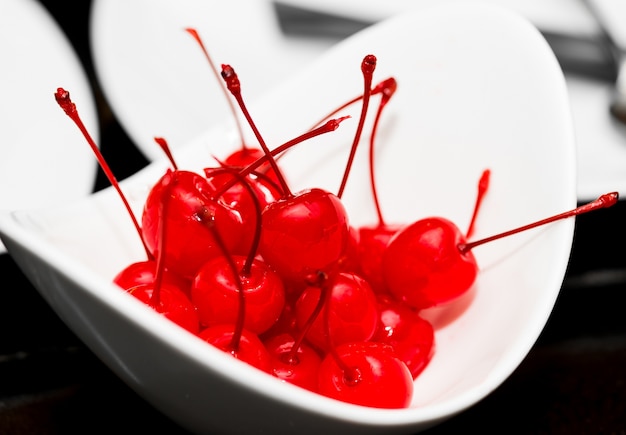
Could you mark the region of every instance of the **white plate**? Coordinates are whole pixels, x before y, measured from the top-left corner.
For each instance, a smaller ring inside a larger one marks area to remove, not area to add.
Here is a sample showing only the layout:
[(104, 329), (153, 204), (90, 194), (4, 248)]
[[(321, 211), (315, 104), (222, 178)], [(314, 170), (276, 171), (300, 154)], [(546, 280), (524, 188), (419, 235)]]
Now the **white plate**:
[[(571, 219), (482, 246), (475, 252), (481, 271), (469, 301), (451, 323), (437, 324), (435, 358), (415, 382), (415, 393), (410, 409), (369, 409), (338, 402), (283, 383), (210, 346), (165, 319), (111, 283), (113, 276), (128, 264), (146, 256), (117, 193), (109, 188), (78, 203), (48, 210), (0, 215), (0, 234), (16, 260), (63, 319), (112, 370), (154, 406), (195, 433), (415, 433), (467, 409), (494, 391), (520, 364), (543, 329), (561, 287), (570, 254), (575, 220)], [(307, 130), (321, 116), (363, 91), (362, 58), (370, 52), (378, 57), (375, 82), (392, 75), (398, 80), (398, 90), (389, 103), (379, 130), (377, 154), (379, 194), (389, 222), (409, 222), (428, 215), (445, 216), (465, 228), (472, 214), (478, 180), (484, 168), (492, 169), (491, 184), (476, 226), (475, 238), (492, 235), (573, 208), (576, 202), (575, 143), (566, 85), (556, 59), (534, 26), (514, 13), (497, 8), (456, 9), (450, 5), (405, 15), (373, 27), (335, 47), (296, 76), (248, 105), (268, 144), (279, 144)], [(337, 131), (298, 146), (280, 160), (293, 191), (315, 186), (337, 191), (358, 119), (348, 119)], [(212, 163), (211, 155), (222, 157), (239, 146), (231, 127), (223, 123), (174, 152), (180, 168), (198, 171)], [(360, 149), (343, 197), (352, 225), (374, 222), (375, 216), (368, 184), (367, 149)], [(121, 183), (135, 211), (141, 211), (148, 190), (169, 166), (163, 158)], [(359, 106), (347, 111), (358, 118)]]
[[(55, 102), (54, 93), (58, 87), (63, 87), (70, 91), (81, 108), (81, 117), (97, 142), (99, 138), (99, 129), (95, 102), (87, 78), (78, 58), (67, 38), (51, 15), (36, 0), (5, 0), (0, 3), (0, 56), (2, 63), (0, 70), (0, 81), (3, 85), (3, 94), (0, 100), (0, 112), (2, 139), (0, 146), (0, 209), (38, 208), (73, 200), (88, 194), (93, 190), (97, 165), (95, 158), (84, 138)], [(0, 242), (0, 253), (7, 252)]]
[(92, 5), (91, 22), (91, 42), (98, 79), (110, 106), (129, 136), (149, 160), (162, 157), (162, 152), (153, 140), (155, 136), (164, 137), (174, 149), (187, 143), (212, 126), (229, 119), (231, 115), (224, 97), (206, 59), (195, 41), (183, 29), (190, 26), (197, 29), (217, 67), (223, 62), (232, 65), (239, 74), (245, 95), (251, 98), (262, 93), (288, 78), (326, 48), (328, 44), (321, 41), (306, 41), (294, 44), (283, 38), (270, 2), (263, 0), (181, 0), (176, 2), (160, 0), (95, 0)]

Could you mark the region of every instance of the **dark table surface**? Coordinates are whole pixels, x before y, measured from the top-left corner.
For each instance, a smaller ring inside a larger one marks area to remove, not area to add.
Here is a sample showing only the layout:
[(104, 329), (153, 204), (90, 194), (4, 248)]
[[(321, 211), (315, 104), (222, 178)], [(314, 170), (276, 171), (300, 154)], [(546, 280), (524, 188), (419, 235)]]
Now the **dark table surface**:
[[(516, 371), (493, 393), (471, 409), (424, 433), (428, 435), (463, 432), (534, 434), (626, 434), (626, 257), (622, 249), (626, 244), (626, 201), (620, 201), (616, 206), (578, 217), (570, 265), (557, 303), (545, 329), (534, 347)], [(80, 434), (111, 433), (120, 429), (182, 434), (187, 433), (145, 402), (121, 381), (64, 325), (19, 270), (8, 254), (0, 254), (0, 274), (3, 284), (0, 312), (0, 434)], [(99, 104), (102, 152), (120, 180), (148, 164), (142, 154), (136, 149), (109, 110), (94, 78), (88, 45), (88, 1), (70, 3), (42, 1), (65, 30), (85, 64)], [(94, 191), (109, 185), (100, 171), (94, 183)]]

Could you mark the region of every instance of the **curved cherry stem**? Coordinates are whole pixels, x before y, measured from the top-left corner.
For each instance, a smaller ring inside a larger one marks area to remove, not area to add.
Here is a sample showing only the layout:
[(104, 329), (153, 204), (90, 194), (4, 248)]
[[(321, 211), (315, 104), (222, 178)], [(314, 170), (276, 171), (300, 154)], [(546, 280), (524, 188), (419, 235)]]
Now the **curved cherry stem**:
[(467, 230), (466, 235), (466, 239), (470, 238), (473, 234), (476, 220), (481, 206), (485, 196), (489, 187), (491, 171), (487, 169), (483, 171), (483, 172), (479, 180), (478, 186), (478, 190), (475, 205), (470, 223)]
[(313, 311), (305, 323), (300, 329), (299, 336), (294, 338), (294, 343), (290, 351), (288, 359), (289, 362), (294, 363), (298, 361), (297, 356), (297, 352), (305, 338), (307, 333), (323, 309), (326, 303), (326, 295), (330, 293), (330, 289), (332, 285), (330, 277), (327, 273), (320, 271), (308, 277), (308, 285), (318, 287), (320, 290), (320, 297)]
[(276, 161), (271, 155), (270, 151), (249, 113), (241, 94), (241, 85), (235, 70), (229, 65), (223, 64), (221, 74), (225, 82), (227, 87), (238, 103), (244, 115), (253, 131), (261, 147), (266, 155), (269, 156), (269, 162), (284, 192), (286, 197), (293, 196)]
[(571, 210), (530, 224), (508, 231), (476, 241), (467, 243), (462, 243), (458, 245), (459, 251), (463, 254), (482, 244), (520, 232), (556, 221), (589, 212), (593, 210), (610, 207), (614, 205), (618, 202), (619, 196), (618, 192), (612, 192), (603, 195), (595, 200)]
[(375, 178), (375, 160), (374, 155), (375, 143), (379, 122), (384, 108), (397, 89), (397, 84), (394, 78), (385, 81), (386, 85), (382, 90), (382, 95), (373, 125), (370, 139), (369, 156), (369, 169), (371, 189), (376, 211), (378, 218), (378, 222), (380, 226), (386, 226), (385, 221), (383, 217), (380, 205)]
[(196, 212), (194, 216), (196, 220), (204, 225), (211, 230), (217, 245), (226, 259), (238, 291), (240, 303), (238, 309), (238, 314), (232, 339), (230, 344), (232, 353), (235, 355), (239, 350), (240, 343), (243, 332), (245, 320), (245, 295), (241, 278), (235, 262), (216, 228), (215, 216), (204, 207)]
[[(328, 133), (336, 130), (342, 121), (349, 118), (349, 116), (345, 116), (340, 118), (330, 120), (321, 126), (313, 130), (308, 131), (301, 135), (284, 143), (273, 150), (269, 154), (264, 155), (240, 170), (240, 175), (245, 176), (255, 172), (252, 172), (266, 162), (272, 157), (276, 156), (294, 146), (304, 141), (325, 133)], [(236, 183), (236, 179), (222, 186), (217, 192), (219, 197), (223, 194)]]
[[(241, 173), (245, 166), (234, 165), (228, 164), (223, 161), (215, 156), (212, 156), (213, 158), (221, 167), (226, 168), (239, 172), (239, 175), (244, 176), (252, 175), (260, 179), (263, 179), (264, 182), (271, 186), (271, 188), (279, 192), (280, 192), (281, 196), (284, 195), (280, 185), (265, 172), (262, 172), (254, 170), (246, 171), (245, 173)], [(230, 182), (228, 185), (230, 187), (237, 183)], [(222, 188), (221, 187), (219, 191), (222, 195), (224, 192)], [(272, 151), (272, 154), (275, 154), (275, 151)]]
[[(315, 128), (330, 118), (334, 116), (341, 111), (345, 109), (351, 105), (356, 103), (364, 98), (364, 94), (362, 94), (344, 103), (322, 118), (317, 122), (313, 125), (311, 129)], [(383, 93), (390, 87), (395, 87), (396, 80), (392, 77), (390, 77), (380, 82), (374, 87), (370, 90), (370, 97), (379, 93)]]
[(55, 98), (58, 104), (76, 125), (82, 133), (90, 146), (100, 166), (110, 182), (117, 192), (123, 203), (134, 225), (149, 260), (153, 260), (154, 257), (148, 248), (143, 238), (141, 228), (117, 180), (108, 164), (86, 128), (79, 115), (76, 106), (72, 101), (70, 97), (70, 93), (64, 89), (59, 87), (55, 94)]
[(361, 113), (358, 126), (355, 134), (346, 166), (340, 186), (338, 190), (337, 197), (341, 198), (343, 194), (345, 187), (354, 159), (363, 128), (368, 109), (371, 92), (371, 86), (373, 74), (375, 69), (377, 60), (375, 56), (370, 54), (371, 55), (366, 55), (362, 62), (361, 67), (364, 79), (364, 84), (363, 101)]
[[(312, 130), (318, 127), (344, 109), (357, 102), (363, 99), (364, 95), (362, 94), (346, 102), (325, 116), (313, 125), (310, 130)], [(394, 78), (390, 77), (378, 83), (375, 87), (371, 89), (370, 96), (377, 95), (375, 94), (387, 92), (389, 88), (395, 88), (396, 82)], [(275, 157), (277, 161), (285, 155), (284, 152), (279, 155)]]
[(238, 170), (234, 168), (224, 167), (218, 168), (209, 168), (205, 169), (205, 174), (208, 178), (218, 171), (231, 173), (245, 189), (252, 199), (255, 209), (255, 215), (256, 221), (255, 230), (250, 249), (244, 265), (240, 271), (241, 275), (246, 277), (250, 276), (252, 266), (253, 262), (257, 255), (261, 236), (261, 228), (262, 210), (258, 198), (254, 192), (248, 180), (238, 172)]
[(178, 166), (174, 158), (170, 148), (167, 142), (164, 138), (160, 137), (154, 137), (155, 142), (158, 144), (163, 151), (170, 162), (174, 170), (178, 170)]
[(246, 149), (248, 148), (244, 139), (243, 131), (240, 120), (234, 105), (223, 82), (220, 79), (220, 74), (215, 65), (196, 29), (192, 28), (185, 28), (184, 30), (194, 38), (199, 45), (209, 63), (211, 69), (219, 84), (220, 88), (223, 92), (233, 116), (241, 142), (241, 148)]

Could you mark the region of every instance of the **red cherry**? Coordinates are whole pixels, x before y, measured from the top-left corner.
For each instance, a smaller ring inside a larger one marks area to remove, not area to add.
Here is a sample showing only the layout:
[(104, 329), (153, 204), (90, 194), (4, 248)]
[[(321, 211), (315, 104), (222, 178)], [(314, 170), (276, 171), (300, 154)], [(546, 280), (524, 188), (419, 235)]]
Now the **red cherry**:
[(358, 257), (359, 237), (359, 233), (357, 229), (353, 226), (349, 226), (349, 230), (350, 238), (347, 246), (343, 255), (338, 262), (338, 269), (343, 272), (352, 273), (357, 273), (358, 275), (359, 270)]
[[(293, 336), (287, 333), (284, 333), (270, 337), (264, 342), (272, 359), (272, 373), (278, 378), (284, 381), (312, 391), (317, 392), (318, 388), (318, 372), (321, 361), (319, 354), (311, 347), (304, 343), (297, 344)], [(298, 347), (294, 353), (294, 345)]]
[[(112, 281), (124, 289), (128, 289), (140, 284), (149, 284), (155, 281), (157, 270), (157, 261), (153, 260), (146, 260), (132, 263), (119, 272)], [(164, 270), (163, 280), (179, 288), (184, 290), (187, 294), (190, 287), (190, 282), (175, 274)]]
[(421, 309), (447, 303), (469, 290), (474, 283), (479, 269), (471, 249), (482, 244), (542, 225), (600, 208), (610, 207), (617, 202), (618, 194), (614, 192), (603, 195), (596, 200), (572, 210), (502, 233), (470, 243), (454, 223), (447, 219), (439, 217), (431, 217), (419, 220), (401, 230), (391, 239), (383, 256), (383, 271), (387, 286), (394, 296), (414, 308)]
[(409, 407), (413, 394), (413, 379), (410, 372), (405, 363), (397, 357), (392, 347), (383, 343), (369, 342), (345, 343), (337, 347), (334, 352), (327, 355), (321, 363), (319, 373), (319, 393), (331, 398), (346, 402), (369, 407), (394, 409)]
[(262, 234), (258, 252), (283, 278), (288, 283), (301, 283), (310, 275), (320, 271), (328, 273), (335, 269), (346, 248), (350, 236), (346, 210), (338, 197), (324, 190), (315, 188), (292, 194), (276, 162), (253, 121), (243, 101), (239, 79), (232, 66), (222, 65), (222, 76), (227, 83), (227, 87), (238, 102), (242, 111), (254, 132), (269, 162), (273, 172), (277, 175), (283, 193), (283, 197), (271, 203), (264, 209), (262, 219)]
[(439, 217), (431, 217), (416, 221), (396, 234), (389, 243), (383, 255), (382, 267), (387, 288), (395, 297), (414, 308), (421, 309), (446, 303), (458, 297), (472, 286), (478, 273), (478, 266), (472, 251), (461, 253), (458, 246), (466, 241), (464, 236), (455, 224), (447, 219)]
[[(242, 221), (241, 240), (231, 251), (236, 254), (246, 255), (253, 246), (255, 235), (255, 229), (259, 223), (261, 214), (260, 210), (281, 196), (281, 193), (274, 184), (253, 174), (245, 177), (239, 175), (234, 168), (206, 168), (205, 172), (207, 179), (212, 188), (220, 194), (219, 198), (221, 202), (239, 213)], [(228, 188), (223, 191), (224, 186)], [(233, 183), (233, 179), (238, 181)]]
[(89, 144), (97, 160), (99, 165), (103, 171), (113, 187), (117, 192), (125, 207), (146, 252), (148, 259), (154, 258), (149, 248), (146, 246), (139, 223), (131, 208), (129, 203), (120, 186), (115, 176), (95, 142), (87, 130), (78, 113), (76, 106), (71, 100), (69, 92), (62, 88), (57, 88), (55, 95), (55, 100), (60, 107), (79, 129)]
[(404, 304), (397, 301), (386, 295), (378, 295), (379, 324), (375, 333), (371, 340), (391, 345), (400, 359), (407, 365), (414, 379), (421, 373), (431, 360), (435, 349), (435, 339), (433, 326), (416, 312)]
[[(243, 329), (240, 334), (235, 334), (235, 325), (231, 324), (220, 324), (203, 329), (198, 335), (201, 339), (236, 358), (249, 364), (267, 373), (272, 373), (272, 364), (270, 355), (258, 336), (250, 331)], [(232, 343), (236, 340), (236, 344)]]
[[(306, 330), (306, 339), (321, 351), (326, 351), (332, 346), (336, 346), (347, 342), (366, 341), (372, 337), (378, 324), (378, 315), (376, 298), (370, 286), (365, 280), (354, 274), (340, 273), (334, 277), (329, 278), (330, 293), (327, 297), (321, 286), (310, 286), (303, 291), (296, 304), (296, 316), (297, 324), (300, 330)], [(307, 326), (320, 302), (320, 298), (327, 298), (321, 302), (324, 304), (321, 313)]]
[(168, 230), (167, 252), (164, 259), (166, 268), (188, 279), (193, 279), (200, 267), (208, 260), (222, 254), (216, 243), (212, 232), (207, 227), (207, 220), (213, 221), (226, 246), (231, 250), (238, 246), (241, 237), (242, 223), (240, 214), (211, 196), (213, 190), (204, 177), (193, 172), (181, 170), (167, 172), (153, 187), (149, 193), (144, 206), (142, 218), (142, 230), (146, 244), (155, 257), (159, 255), (158, 245), (161, 228), (160, 204), (164, 201), (169, 201), (168, 212), (164, 217)]
[[(228, 260), (223, 257), (216, 257), (203, 265), (194, 279), (191, 291), (191, 298), (198, 310), (198, 314), (203, 325), (209, 326), (222, 323), (235, 323), (240, 313), (241, 298), (237, 281), (241, 280), (243, 290), (245, 294), (244, 327), (254, 333), (260, 334), (268, 330), (279, 319), (285, 303), (285, 293), (281, 278), (260, 259), (255, 259), (247, 272), (241, 273), (239, 277), (234, 277), (229, 267)], [(238, 269), (242, 269), (247, 261), (246, 257), (236, 256), (232, 258)]]
[(161, 314), (166, 318), (196, 335), (200, 331), (198, 317), (195, 306), (191, 302), (183, 290), (169, 283), (163, 282), (158, 289), (158, 301), (155, 302), (154, 292), (155, 290), (154, 283), (142, 284), (130, 288), (126, 291)]
[(262, 232), (259, 251), (265, 260), (289, 283), (303, 283), (306, 277), (319, 271), (330, 273), (337, 267), (337, 262), (343, 255), (350, 240), (350, 234), (347, 211), (337, 196), (322, 189), (313, 188), (273, 202), (264, 209), (262, 220)]
[(382, 258), (390, 239), (405, 225), (384, 225), (364, 226), (358, 228), (358, 235), (357, 260), (357, 273), (369, 282), (373, 290), (377, 293), (383, 293), (387, 291), (385, 281), (382, 270)]

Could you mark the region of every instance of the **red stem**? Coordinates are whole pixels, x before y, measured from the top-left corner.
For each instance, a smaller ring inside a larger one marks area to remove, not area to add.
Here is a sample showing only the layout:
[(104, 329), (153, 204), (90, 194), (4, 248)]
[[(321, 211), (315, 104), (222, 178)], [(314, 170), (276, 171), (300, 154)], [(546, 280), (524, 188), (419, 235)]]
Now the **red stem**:
[(567, 218), (592, 211), (597, 209), (610, 207), (617, 203), (620, 195), (616, 192), (612, 192), (603, 195), (595, 200), (571, 210), (530, 224), (508, 231), (489, 237), (469, 243), (462, 243), (458, 245), (458, 248), (462, 254), (466, 253), (477, 246), (501, 238), (530, 229), (536, 227), (562, 219)]
[(220, 74), (213, 62), (212, 59), (198, 33), (194, 28), (185, 28), (185, 31), (191, 35), (196, 40), (203, 52), (209, 64), (212, 71), (219, 83), (220, 88), (223, 92), (236, 123), (236, 127), (238, 131), (241, 142), (241, 147), (246, 150), (247, 146), (244, 139), (242, 127), (234, 105), (223, 83), (220, 79)]
[(269, 162), (276, 175), (277, 178), (282, 187), (282, 189), (286, 196), (292, 196), (292, 194), (277, 163), (271, 154), (266, 144), (248, 111), (241, 94), (241, 89), (240, 82), (236, 73), (230, 65), (222, 65), (222, 72), (221, 74), (226, 83), (228, 89), (237, 101), (243, 113), (254, 133), (261, 147), (266, 155), (269, 156)]
[(175, 160), (172, 155), (171, 150), (167, 142), (164, 138), (158, 137), (154, 137), (155, 142), (159, 145), (162, 150), (163, 150), (171, 164), (174, 170), (178, 170), (178, 167)]
[(309, 285), (318, 287), (320, 290), (320, 297), (313, 311), (302, 328), (299, 329), (299, 336), (294, 338), (294, 343), (290, 351), (288, 359), (289, 361), (293, 362), (297, 361), (297, 352), (305, 338), (307, 333), (314, 322), (321, 312), (326, 303), (327, 295), (332, 287), (332, 283), (329, 277), (329, 275), (323, 272), (319, 271), (312, 279)]
[(80, 130), (90, 146), (97, 159), (100, 166), (110, 182), (118, 193), (125, 206), (139, 236), (146, 253), (149, 260), (153, 260), (154, 258), (147, 246), (143, 238), (141, 228), (125, 196), (120, 187), (118, 182), (95, 142), (87, 130), (78, 113), (75, 105), (71, 100), (69, 92), (64, 89), (59, 87), (55, 94), (55, 98), (58, 104), (73, 121)]
[(366, 55), (362, 62), (361, 67), (364, 79), (364, 86), (363, 101), (360, 119), (353, 142), (348, 160), (340, 186), (337, 195), (337, 197), (341, 198), (343, 194), (348, 177), (351, 169), (358, 144), (359, 143), (369, 104), (369, 101), (371, 93), (371, 86), (373, 74), (376, 66), (376, 57), (373, 55)]
[(261, 228), (262, 210), (258, 198), (250, 185), (250, 182), (234, 168), (222, 167), (218, 168), (205, 169), (205, 175), (209, 178), (217, 172), (226, 172), (231, 173), (236, 180), (244, 187), (251, 197), (255, 208), (255, 212), (256, 222), (255, 231), (250, 249), (242, 270), (240, 271), (241, 275), (246, 277), (250, 276), (252, 264), (257, 254), (261, 236)]
[(482, 203), (489, 186), (491, 172), (487, 168), (482, 174), (478, 184), (478, 191), (477, 195), (474, 209), (472, 217), (466, 233), (466, 238), (470, 238), (473, 234), (475, 225), (480, 207)]
[(375, 171), (374, 164), (375, 160), (374, 155), (374, 144), (381, 115), (384, 108), (397, 89), (397, 84), (395, 79), (389, 79), (385, 81), (386, 86), (382, 91), (382, 95), (377, 113), (374, 122), (370, 139), (369, 158), (369, 166), (370, 178), (373, 200), (375, 204), (375, 207), (378, 218), (379, 226), (385, 226), (385, 221), (383, 217), (379, 201), (375, 178)]
[[(311, 130), (281, 145), (273, 150), (267, 155), (260, 157), (255, 161), (251, 163), (240, 171), (240, 175), (245, 176), (251, 173), (260, 166), (268, 161), (272, 157), (277, 155), (302, 142), (324, 133), (335, 131), (341, 122), (350, 117), (348, 115), (344, 117), (330, 120), (323, 125), (313, 130)], [(232, 180), (231, 182), (224, 184), (221, 188), (216, 191), (216, 198), (222, 195), (237, 182), (236, 180)]]
[(240, 303), (238, 309), (238, 315), (230, 346), (234, 355), (239, 351), (240, 342), (243, 332), (245, 320), (245, 296), (241, 278), (235, 262), (232, 257), (215, 226), (215, 216), (206, 212), (208, 211), (204, 208), (196, 213), (196, 218), (210, 229), (216, 242), (226, 259), (233, 276), (234, 281), (237, 287)]

